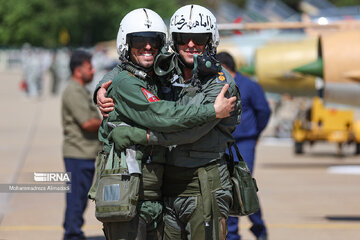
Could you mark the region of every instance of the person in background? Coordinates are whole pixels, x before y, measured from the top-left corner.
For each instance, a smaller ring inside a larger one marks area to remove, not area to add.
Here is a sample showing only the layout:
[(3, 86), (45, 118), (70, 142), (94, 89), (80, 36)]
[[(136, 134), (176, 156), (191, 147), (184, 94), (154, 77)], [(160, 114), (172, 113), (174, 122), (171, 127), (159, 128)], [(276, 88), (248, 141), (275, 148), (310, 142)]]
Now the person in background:
[(69, 79), (70, 79), (71, 75), (69, 67), (70, 57), (70, 52), (69, 50), (65, 48), (60, 48), (62, 49), (58, 49), (54, 50), (53, 55), (53, 59), (49, 70), (52, 76), (51, 89), (52, 96), (53, 95), (57, 95), (63, 92)]
[(71, 192), (66, 193), (66, 207), (64, 223), (64, 227), (65, 231), (64, 236), (64, 240), (86, 239), (81, 229), (84, 221), (83, 214), (87, 204), (87, 194), (91, 185), (94, 173), (95, 163), (95, 159), (97, 152), (101, 150), (101, 145), (97, 137), (97, 132), (101, 123), (101, 119), (95, 105), (92, 102), (91, 94), (86, 90), (85, 85), (91, 82), (93, 78), (94, 72), (91, 62), (91, 55), (84, 51), (78, 50), (73, 52), (70, 61), (70, 66), (72, 78), (62, 96), (62, 122), (64, 138), (63, 143), (63, 154), (66, 171), (71, 173)]
[[(241, 154), (248, 165), (251, 172), (253, 174), (255, 158), (255, 149), (259, 136), (266, 126), (271, 114), (271, 112), (263, 91), (259, 84), (244, 76), (237, 72), (233, 57), (228, 52), (222, 52), (217, 54), (217, 58), (220, 62), (230, 73), (234, 78), (237, 85), (240, 91), (242, 107), (242, 114), (240, 124), (236, 126), (236, 130), (232, 133), (234, 137)], [(250, 229), (253, 234), (255, 235), (257, 240), (267, 240), (267, 230), (264, 222), (262, 218), (261, 208), (259, 211), (249, 216), (249, 218), (253, 225)], [(238, 234), (238, 217), (229, 217), (228, 222), (228, 231), (227, 240), (237, 240), (242, 238)], [(238, 161), (235, 151), (233, 150), (235, 161)]]
[[(41, 95), (42, 87), (42, 83), (43, 73), (46, 69), (44, 58), (47, 58), (45, 51), (39, 48), (35, 48), (28, 44), (24, 44), (21, 57), (22, 61), (22, 65), (24, 81), (26, 86), (26, 93), (29, 98), (36, 98)], [(47, 61), (50, 62), (52, 61)]]
[(91, 83), (87, 85), (87, 89), (92, 93), (93, 93), (97, 85), (104, 76), (104, 75), (115, 67), (119, 62), (119, 60), (117, 60), (113, 59), (108, 56), (108, 52), (107, 50), (102, 43), (100, 43), (95, 46), (94, 47), (92, 58), (92, 64), (95, 70), (94, 78), (92, 82)]

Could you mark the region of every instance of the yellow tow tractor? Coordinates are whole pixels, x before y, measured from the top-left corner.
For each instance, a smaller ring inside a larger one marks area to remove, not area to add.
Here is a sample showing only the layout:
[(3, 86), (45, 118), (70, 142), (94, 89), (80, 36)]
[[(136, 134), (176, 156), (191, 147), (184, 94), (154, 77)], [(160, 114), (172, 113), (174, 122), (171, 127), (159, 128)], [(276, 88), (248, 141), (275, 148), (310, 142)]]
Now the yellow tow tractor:
[(345, 143), (352, 144), (350, 143), (356, 144), (355, 154), (360, 154), (360, 121), (354, 121), (354, 112), (350, 110), (344, 110), (332, 109), (324, 107), (322, 100), (318, 97), (314, 97), (311, 109), (308, 110), (304, 116), (299, 118), (294, 121), (292, 134), (295, 142), (294, 151), (297, 154), (303, 154), (303, 147), (305, 142), (312, 144), (318, 141), (323, 141), (337, 143), (338, 147), (338, 153), (342, 154), (342, 147)]

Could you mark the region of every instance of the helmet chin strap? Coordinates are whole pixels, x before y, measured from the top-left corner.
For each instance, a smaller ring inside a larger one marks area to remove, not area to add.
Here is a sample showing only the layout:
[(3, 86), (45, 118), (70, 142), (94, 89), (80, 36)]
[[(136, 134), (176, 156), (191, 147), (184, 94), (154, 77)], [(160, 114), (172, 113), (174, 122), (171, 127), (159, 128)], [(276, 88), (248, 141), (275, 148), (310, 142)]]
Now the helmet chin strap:
[(124, 69), (130, 72), (136, 76), (137, 77), (144, 80), (148, 77), (149, 73), (149, 72), (153, 70), (152, 67), (146, 68), (140, 66), (128, 60), (124, 60), (126, 61), (122, 61), (121, 66)]

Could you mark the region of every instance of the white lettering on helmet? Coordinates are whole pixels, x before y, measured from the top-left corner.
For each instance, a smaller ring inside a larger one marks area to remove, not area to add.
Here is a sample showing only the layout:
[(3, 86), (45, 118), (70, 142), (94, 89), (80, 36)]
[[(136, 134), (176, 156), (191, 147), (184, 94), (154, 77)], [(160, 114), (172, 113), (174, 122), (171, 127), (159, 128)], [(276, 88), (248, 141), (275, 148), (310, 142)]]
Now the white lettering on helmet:
[(201, 13), (199, 13), (198, 16), (198, 18), (191, 21), (190, 18), (188, 22), (186, 20), (183, 15), (179, 16), (180, 15), (175, 15), (173, 18), (171, 23), (170, 24), (175, 26), (179, 30), (181, 30), (184, 26), (188, 26), (189, 29), (195, 28), (198, 26), (203, 27), (207, 30), (213, 29), (216, 27), (215, 26), (212, 22), (211, 18), (209, 15), (205, 15)]

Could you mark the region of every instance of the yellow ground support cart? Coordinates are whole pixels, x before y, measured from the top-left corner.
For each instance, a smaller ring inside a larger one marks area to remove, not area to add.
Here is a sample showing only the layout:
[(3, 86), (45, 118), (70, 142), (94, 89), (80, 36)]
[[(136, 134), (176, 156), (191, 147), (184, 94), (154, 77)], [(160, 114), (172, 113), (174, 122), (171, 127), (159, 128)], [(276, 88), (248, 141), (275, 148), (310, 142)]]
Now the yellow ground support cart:
[(356, 144), (355, 154), (360, 154), (360, 121), (355, 122), (354, 117), (354, 112), (350, 110), (344, 110), (332, 109), (324, 107), (321, 99), (316, 96), (313, 100), (312, 106), (303, 117), (299, 118), (294, 121), (292, 134), (295, 142), (294, 151), (297, 155), (303, 153), (303, 146), (306, 141), (312, 144), (318, 141), (324, 141), (337, 143), (338, 147), (338, 153), (341, 155), (342, 147), (345, 143), (352, 144)]

